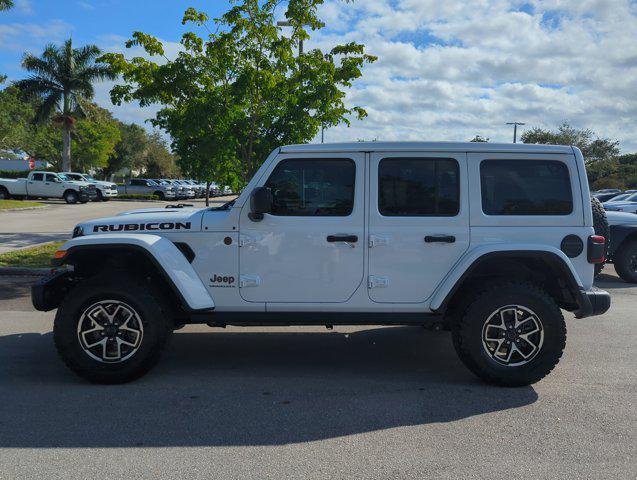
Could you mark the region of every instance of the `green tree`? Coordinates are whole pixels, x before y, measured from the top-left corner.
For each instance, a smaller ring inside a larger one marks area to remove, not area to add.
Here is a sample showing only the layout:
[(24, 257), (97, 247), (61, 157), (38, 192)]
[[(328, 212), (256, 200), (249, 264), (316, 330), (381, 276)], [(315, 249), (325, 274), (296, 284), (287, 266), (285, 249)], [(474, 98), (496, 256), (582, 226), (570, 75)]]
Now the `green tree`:
[(155, 61), (140, 57), (128, 59), (122, 54), (112, 53), (100, 57), (124, 78), (125, 83), (112, 88), (111, 97), (115, 104), (138, 100), (142, 106), (153, 104), (163, 105), (152, 122), (169, 133), (183, 173), (196, 178), (212, 180), (238, 188), (246, 184), (270, 151), (284, 143), (306, 143), (317, 134), (321, 125), (328, 127), (349, 122), (352, 116), (362, 119), (367, 115), (362, 107), (345, 107), (345, 90), (360, 76), (363, 65), (377, 59), (365, 53), (364, 46), (353, 42), (335, 46), (328, 53), (316, 48), (297, 55), (298, 44), (309, 39), (309, 31), (324, 27), (317, 15), (317, 8), (324, 0), (289, 0), (284, 14), (292, 26), (289, 38), (274, 24), (279, 0), (233, 0), (231, 8), (211, 25), (207, 15), (192, 8), (187, 9), (181, 23), (193, 25), (194, 30), (207, 32), (202, 36), (195, 31), (186, 32), (181, 39), (182, 50), (175, 59), (166, 58), (164, 47), (158, 38), (136, 31), (126, 47), (141, 46)]
[(7, 10), (13, 7), (13, 5), (14, 5), (12, 0), (0, 0), (0, 11)]
[(589, 129), (577, 129), (565, 122), (555, 131), (545, 130), (538, 127), (528, 130), (523, 133), (521, 138), (524, 143), (564, 145), (570, 145), (577, 146), (582, 152), (588, 164), (596, 161), (607, 160), (619, 154), (619, 142), (611, 139), (597, 137), (593, 131)]
[(148, 146), (149, 140), (148, 135), (144, 129), (138, 125), (132, 123), (127, 125), (118, 121), (118, 126), (120, 133), (120, 140), (116, 145), (113, 153), (110, 157), (104, 172), (106, 175), (110, 175), (125, 168), (130, 170), (139, 169), (144, 165), (144, 157)]
[(479, 143), (485, 143), (489, 142), (489, 138), (482, 137), (481, 135), (477, 135), (472, 139), (471, 138), (470, 142)]
[(18, 150), (23, 148), (25, 141), (29, 136), (31, 132), (30, 124), (33, 120), (35, 112), (33, 104), (20, 98), (19, 91), (14, 87), (9, 87), (0, 91), (0, 149), (5, 150)]
[(84, 106), (88, 115), (76, 122), (73, 134), (73, 144), (72, 153), (74, 160), (75, 169), (79, 171), (86, 171), (97, 168), (101, 169), (107, 166), (109, 158), (114, 154), (116, 146), (121, 138), (120, 130), (117, 122), (109, 111), (92, 104), (88, 104)]
[(41, 57), (25, 53), (22, 63), (24, 69), (31, 72), (31, 76), (16, 83), (17, 87), (28, 97), (37, 98), (41, 101), (36, 112), (36, 118), (40, 123), (51, 119), (62, 126), (62, 149), (63, 171), (71, 171), (71, 135), (72, 129), (78, 118), (85, 116), (85, 103), (94, 96), (93, 82), (100, 80), (117, 78), (109, 67), (95, 62), (101, 52), (97, 46), (89, 45), (75, 49), (70, 38), (61, 46), (50, 44), (46, 46)]
[(146, 176), (153, 178), (158, 178), (171, 177), (177, 175), (179, 171), (176, 165), (175, 158), (168, 149), (165, 141), (158, 132), (154, 132), (149, 136), (148, 145), (144, 157), (144, 171)]

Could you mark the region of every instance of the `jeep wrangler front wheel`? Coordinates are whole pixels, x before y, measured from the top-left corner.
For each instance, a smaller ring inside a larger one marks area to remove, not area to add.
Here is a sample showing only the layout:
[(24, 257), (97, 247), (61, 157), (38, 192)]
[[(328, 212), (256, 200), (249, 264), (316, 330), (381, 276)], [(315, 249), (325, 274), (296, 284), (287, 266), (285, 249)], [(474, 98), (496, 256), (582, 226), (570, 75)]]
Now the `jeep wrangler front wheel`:
[(559, 308), (550, 296), (538, 286), (523, 282), (509, 282), (495, 284), (480, 293), (468, 307), (462, 317), (453, 327), (454, 345), (461, 360), (472, 372), (487, 382), (504, 386), (524, 386), (537, 382), (548, 374), (558, 363), (564, 350), (566, 338), (566, 329), (564, 319)]
[(59, 354), (67, 366), (78, 375), (92, 382), (110, 384), (127, 382), (142, 376), (156, 364), (172, 330), (170, 322), (161, 306), (161, 297), (140, 280), (114, 279), (89, 280), (71, 291), (58, 309), (54, 324), (54, 341)]

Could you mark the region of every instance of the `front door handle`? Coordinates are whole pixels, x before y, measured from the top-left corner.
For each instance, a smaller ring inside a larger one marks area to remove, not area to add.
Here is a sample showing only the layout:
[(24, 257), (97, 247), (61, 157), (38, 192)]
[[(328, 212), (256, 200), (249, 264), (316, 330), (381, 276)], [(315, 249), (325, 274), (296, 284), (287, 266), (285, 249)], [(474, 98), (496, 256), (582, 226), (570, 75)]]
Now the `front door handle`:
[(327, 242), (333, 243), (334, 242), (356, 243), (358, 240), (358, 236), (356, 235), (328, 235), (327, 238)]
[(425, 236), (423, 240), (427, 243), (454, 243), (456, 240), (455, 236), (451, 235), (435, 235), (431, 236)]

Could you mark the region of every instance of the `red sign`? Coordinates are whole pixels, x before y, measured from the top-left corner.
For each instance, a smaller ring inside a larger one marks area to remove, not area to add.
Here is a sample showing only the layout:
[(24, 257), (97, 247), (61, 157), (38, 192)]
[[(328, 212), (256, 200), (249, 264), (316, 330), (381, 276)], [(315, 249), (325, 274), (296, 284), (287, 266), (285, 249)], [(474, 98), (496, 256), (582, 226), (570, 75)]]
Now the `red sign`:
[(30, 170), (34, 170), (35, 168), (35, 160), (33, 158), (29, 158), (28, 163), (29, 161), (29, 168)]

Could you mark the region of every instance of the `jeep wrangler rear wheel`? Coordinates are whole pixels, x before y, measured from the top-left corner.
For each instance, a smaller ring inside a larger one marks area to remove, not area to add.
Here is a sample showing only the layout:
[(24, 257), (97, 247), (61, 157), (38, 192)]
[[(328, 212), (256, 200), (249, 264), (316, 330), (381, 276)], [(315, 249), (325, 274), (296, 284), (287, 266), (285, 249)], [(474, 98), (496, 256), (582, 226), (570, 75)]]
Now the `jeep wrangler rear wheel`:
[(453, 326), (454, 346), (462, 362), (475, 374), (487, 382), (505, 386), (523, 386), (537, 382), (549, 373), (559, 361), (565, 346), (566, 330), (564, 319), (559, 308), (550, 296), (538, 286), (524, 282), (509, 282), (494, 284), (476, 296), (475, 300), (469, 305), (461, 319)]
[(54, 324), (54, 341), (59, 354), (68, 367), (80, 376), (92, 382), (110, 384), (131, 381), (143, 375), (156, 364), (172, 330), (170, 319), (166, 317), (166, 310), (161, 308), (161, 296), (153, 292), (152, 288), (141, 280), (112, 278), (108, 279), (91, 279), (70, 292), (58, 310)]

